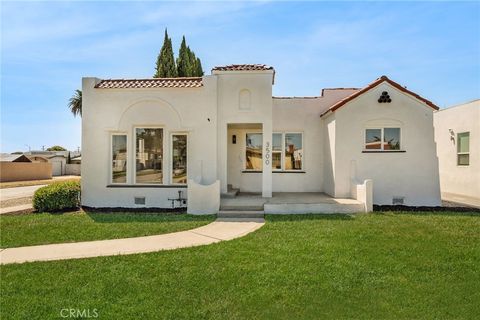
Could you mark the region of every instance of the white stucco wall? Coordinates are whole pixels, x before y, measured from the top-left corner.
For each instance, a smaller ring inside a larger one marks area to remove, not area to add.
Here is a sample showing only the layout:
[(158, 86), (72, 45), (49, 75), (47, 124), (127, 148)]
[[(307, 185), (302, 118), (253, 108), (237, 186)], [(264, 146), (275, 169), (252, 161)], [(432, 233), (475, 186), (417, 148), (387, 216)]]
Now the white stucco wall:
[(272, 178), (273, 192), (319, 192), (323, 191), (323, 143), (324, 139), (323, 132), (323, 123), (319, 116), (321, 111), (322, 106), (317, 99), (294, 98), (292, 99), (273, 99), (273, 132), (284, 133), (292, 132), (303, 134), (303, 163), (301, 172), (274, 172)]
[[(480, 200), (480, 99), (472, 102), (449, 108), (440, 110), (434, 113), (435, 137), (439, 162), (440, 182), (442, 194), (452, 194), (472, 197)], [(457, 166), (457, 133), (470, 132), (470, 164), (467, 166)]]
[[(358, 181), (373, 179), (373, 203), (378, 204), (392, 204), (392, 197), (404, 197), (405, 205), (424, 205), (433, 206), (440, 205), (440, 196), (438, 170), (438, 163), (434, 141), (433, 118), (433, 109), (411, 96), (384, 82), (356, 98), (335, 111), (335, 157), (334, 161), (335, 197), (351, 197), (350, 187), (352, 175)], [(366, 126), (401, 126), (401, 149), (405, 151), (401, 153), (363, 153)], [(378, 103), (377, 100), (383, 91), (387, 91), (392, 99), (392, 103)], [(329, 115), (324, 121), (329, 121)]]
[[(134, 207), (134, 196), (142, 196), (146, 198), (146, 207), (172, 207), (168, 198), (178, 198), (178, 190), (184, 191), (184, 197), (188, 196), (186, 189), (169, 186), (171, 173), (170, 137), (172, 133), (188, 133), (187, 159), (188, 167), (188, 178), (204, 184), (211, 184), (217, 180), (217, 144), (215, 139), (217, 127), (216, 77), (206, 76), (203, 80), (204, 87), (198, 88), (126, 89), (94, 89), (94, 84), (100, 80), (93, 78), (83, 78), (82, 146), (82, 204), (86, 206), (99, 207)], [(135, 167), (135, 126), (144, 127), (162, 127), (164, 131), (164, 154), (163, 165), (165, 186), (159, 187), (133, 187)], [(127, 133), (128, 156), (127, 187), (110, 187), (111, 149), (111, 133)]]
[[(227, 72), (215, 71), (212, 73), (218, 77), (218, 131), (217, 135), (218, 145), (218, 168), (217, 172), (221, 185), (221, 190), (223, 194), (227, 191), (228, 159), (227, 152), (225, 152), (228, 148), (228, 124), (261, 124), (263, 135), (263, 157), (267, 153), (265, 152), (267, 145), (271, 145), (272, 125), (272, 88), (273, 70), (254, 72), (250, 71), (244, 72)], [(262, 195), (265, 197), (270, 197), (272, 192), (271, 175), (271, 162), (267, 166), (264, 160), (263, 164), (264, 170), (261, 175), (262, 181)], [(245, 90), (249, 91), (250, 101), (249, 106), (245, 106), (243, 97)]]

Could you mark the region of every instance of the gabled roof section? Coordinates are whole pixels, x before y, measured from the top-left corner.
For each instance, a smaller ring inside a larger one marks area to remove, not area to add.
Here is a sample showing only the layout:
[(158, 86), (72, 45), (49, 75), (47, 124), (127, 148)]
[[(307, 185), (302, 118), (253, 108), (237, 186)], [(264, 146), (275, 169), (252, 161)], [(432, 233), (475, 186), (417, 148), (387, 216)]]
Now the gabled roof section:
[(26, 155), (21, 154), (0, 154), (0, 162), (30, 162), (32, 161), (25, 156)]
[(427, 105), (435, 110), (440, 108), (430, 101), (407, 89), (394, 81), (390, 79), (386, 76), (382, 76), (362, 89), (350, 95), (339, 101), (333, 105), (327, 110), (321, 114), (321, 117), (325, 115), (330, 112), (333, 112), (349, 102), (353, 100), (364, 93), (376, 87), (382, 83), (386, 82), (401, 91), (412, 96), (417, 99), (423, 102)]
[(101, 89), (126, 89), (149, 88), (198, 88), (203, 86), (202, 77), (180, 77), (178, 78), (159, 78), (137, 79), (111, 79), (101, 80), (94, 88)]
[(269, 66), (264, 64), (231, 64), (233, 65), (220, 66), (216, 66), (211, 70), (214, 71), (259, 71), (274, 70), (273, 66)]

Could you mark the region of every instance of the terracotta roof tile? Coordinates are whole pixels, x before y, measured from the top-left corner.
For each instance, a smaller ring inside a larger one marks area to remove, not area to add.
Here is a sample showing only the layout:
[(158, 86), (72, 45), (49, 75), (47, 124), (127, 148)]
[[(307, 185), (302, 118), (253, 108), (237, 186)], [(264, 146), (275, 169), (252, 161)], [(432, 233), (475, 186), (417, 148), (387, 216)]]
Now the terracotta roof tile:
[(192, 77), (186, 78), (160, 78), (138, 79), (111, 79), (101, 80), (94, 88), (101, 89), (120, 89), (143, 88), (197, 88), (203, 86), (202, 79), (201, 77)]
[(221, 66), (217, 66), (212, 69), (212, 71), (258, 71), (273, 70), (275, 69), (271, 66), (266, 65), (262, 64), (232, 64), (234, 65)]
[(339, 101), (333, 105), (327, 110), (321, 114), (321, 117), (328, 113), (336, 110), (352, 100), (373, 88), (384, 82), (388, 83), (399, 90), (408, 94), (423, 102), (435, 110), (437, 110), (440, 108), (430, 101), (409, 90), (385, 76), (381, 76), (381, 77), (377, 79), (362, 89), (354, 93)]

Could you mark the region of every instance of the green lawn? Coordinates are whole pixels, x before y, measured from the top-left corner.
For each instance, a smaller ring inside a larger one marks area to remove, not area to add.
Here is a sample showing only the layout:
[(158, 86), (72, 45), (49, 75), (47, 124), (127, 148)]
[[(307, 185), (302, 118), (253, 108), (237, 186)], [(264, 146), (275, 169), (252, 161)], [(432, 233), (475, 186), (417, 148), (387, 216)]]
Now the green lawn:
[(268, 216), (266, 226), (243, 238), (207, 246), (145, 254), (1, 266), (1, 319), (36, 319), (59, 318), (61, 308), (97, 309), (100, 319), (472, 319), (480, 317), (480, 216), (464, 214), (377, 214), (346, 216)]
[(1, 248), (54, 243), (83, 241), (143, 236), (167, 233), (195, 228), (209, 223), (214, 220), (214, 215), (208, 216), (195, 216), (184, 214), (121, 213), (86, 213), (81, 211), (59, 214), (51, 214), (47, 213), (12, 216), (0, 216), (0, 224), (1, 228), (0, 243)]

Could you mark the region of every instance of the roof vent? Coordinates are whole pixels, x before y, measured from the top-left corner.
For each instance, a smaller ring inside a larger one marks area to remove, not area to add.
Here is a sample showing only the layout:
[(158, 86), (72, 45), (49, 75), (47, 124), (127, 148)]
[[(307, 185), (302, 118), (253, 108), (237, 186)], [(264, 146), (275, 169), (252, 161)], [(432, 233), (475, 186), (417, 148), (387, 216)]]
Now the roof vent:
[(379, 99), (378, 100), (379, 103), (390, 103), (391, 101), (390, 97), (387, 91), (383, 91)]

